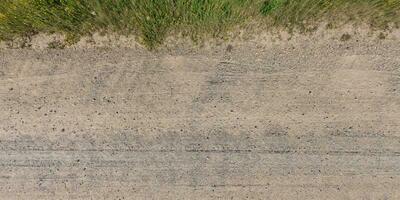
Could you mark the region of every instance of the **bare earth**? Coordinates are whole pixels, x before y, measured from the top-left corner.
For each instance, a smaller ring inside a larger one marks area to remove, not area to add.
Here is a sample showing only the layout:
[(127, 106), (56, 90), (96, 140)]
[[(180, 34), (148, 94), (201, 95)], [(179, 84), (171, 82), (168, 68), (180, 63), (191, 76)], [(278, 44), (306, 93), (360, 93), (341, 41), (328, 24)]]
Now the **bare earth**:
[(12, 49), (0, 49), (0, 199), (394, 199), (400, 199), (400, 39), (352, 38), (348, 41), (342, 41), (337, 37), (321, 40), (314, 38), (271, 43), (246, 42), (200, 50), (162, 51), (154, 54), (138, 48), (83, 48), (58, 50)]

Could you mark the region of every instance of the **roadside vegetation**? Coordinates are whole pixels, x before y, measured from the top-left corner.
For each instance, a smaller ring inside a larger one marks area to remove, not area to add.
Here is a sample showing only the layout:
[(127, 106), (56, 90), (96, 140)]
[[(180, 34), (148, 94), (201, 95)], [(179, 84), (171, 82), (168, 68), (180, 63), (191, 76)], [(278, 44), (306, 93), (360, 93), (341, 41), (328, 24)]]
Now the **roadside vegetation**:
[(314, 26), (324, 22), (328, 25), (328, 28), (347, 23), (368, 24), (373, 28), (384, 29), (391, 27), (398, 27), (400, 22), (400, 0), (0, 0), (0, 40), (9, 40), (19, 37), (28, 37), (40, 32), (51, 33), (61, 33), (66, 35), (68, 42), (76, 41), (81, 36), (98, 32), (105, 33), (109, 32), (127, 35), (132, 34), (138, 36), (140, 42), (150, 48), (154, 48), (163, 43), (166, 36), (171, 35), (179, 35), (197, 40), (209, 37), (222, 37), (229, 31), (249, 23), (256, 24), (265, 29), (284, 28), (290, 30), (296, 29), (302, 31), (312, 30)]

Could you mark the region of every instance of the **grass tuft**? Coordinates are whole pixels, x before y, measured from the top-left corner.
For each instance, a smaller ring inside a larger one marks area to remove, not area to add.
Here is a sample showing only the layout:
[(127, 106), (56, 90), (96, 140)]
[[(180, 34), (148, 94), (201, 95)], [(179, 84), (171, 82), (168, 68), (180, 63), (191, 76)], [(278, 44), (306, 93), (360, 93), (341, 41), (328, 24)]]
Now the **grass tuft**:
[(264, 1), (264, 3), (262, 5), (260, 10), (261, 14), (265, 16), (278, 9), (283, 7), (284, 3), (286, 3), (286, 0), (266, 0), (268, 1)]
[(337, 23), (366, 23), (375, 28), (385, 29), (390, 26), (399, 26), (400, 18), (400, 0), (268, 0), (1, 0), (0, 7), (0, 40), (11, 40), (17, 37), (27, 37), (40, 32), (66, 34), (73, 41), (83, 35), (91, 34), (95, 32), (115, 32), (125, 35), (133, 34), (139, 37), (141, 42), (151, 49), (155, 48), (164, 42), (167, 35), (178, 34), (197, 40), (208, 37), (220, 37), (233, 28), (254, 21), (261, 25), (272, 29), (276, 27), (293, 29), (294, 28), (305, 29), (311, 24), (317, 24), (324, 21), (331, 25)]

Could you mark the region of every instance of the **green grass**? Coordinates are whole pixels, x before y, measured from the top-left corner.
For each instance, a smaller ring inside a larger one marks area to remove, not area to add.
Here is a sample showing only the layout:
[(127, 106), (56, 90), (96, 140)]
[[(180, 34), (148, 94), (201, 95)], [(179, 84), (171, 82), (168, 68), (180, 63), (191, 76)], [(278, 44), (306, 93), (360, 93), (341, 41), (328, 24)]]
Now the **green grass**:
[(209, 37), (222, 37), (229, 31), (237, 28), (250, 22), (266, 29), (283, 28), (305, 30), (323, 21), (329, 24), (358, 23), (366, 23), (375, 28), (385, 29), (389, 26), (399, 26), (400, 18), (400, 0), (1, 0), (0, 7), (0, 40), (10, 40), (17, 37), (27, 37), (40, 32), (66, 34), (71, 41), (83, 35), (87, 35), (96, 32), (114, 32), (126, 35), (132, 34), (138, 36), (139, 40), (148, 47), (152, 49), (163, 43), (166, 36), (179, 34), (197, 40)]

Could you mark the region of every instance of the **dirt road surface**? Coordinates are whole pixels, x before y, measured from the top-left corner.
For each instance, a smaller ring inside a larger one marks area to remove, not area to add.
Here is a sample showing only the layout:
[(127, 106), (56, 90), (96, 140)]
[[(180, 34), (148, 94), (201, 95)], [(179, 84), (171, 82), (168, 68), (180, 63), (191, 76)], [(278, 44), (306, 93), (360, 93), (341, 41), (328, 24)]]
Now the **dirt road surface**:
[(291, 41), (267, 45), (251, 42), (205, 50), (191, 51), (151, 52), (129, 48), (85, 48), (59, 50), (11, 49), (0, 50), (0, 199), (383, 199), (400, 199), (400, 39), (351, 39), (345, 42), (338, 39), (314, 40)]

